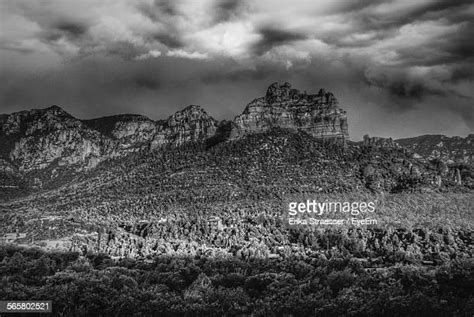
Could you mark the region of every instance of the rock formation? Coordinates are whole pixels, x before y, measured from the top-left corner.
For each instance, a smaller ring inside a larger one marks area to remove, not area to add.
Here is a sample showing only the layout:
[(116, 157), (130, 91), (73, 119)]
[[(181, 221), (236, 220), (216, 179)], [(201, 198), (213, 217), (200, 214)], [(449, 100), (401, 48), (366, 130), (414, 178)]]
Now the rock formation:
[(78, 165), (79, 169), (95, 167), (100, 161), (108, 158), (124, 156), (132, 152), (169, 145), (177, 146), (187, 142), (204, 140), (214, 135), (217, 128), (218, 122), (207, 114), (203, 109), (198, 106), (192, 105), (174, 114), (165, 121), (153, 121), (143, 116), (131, 115), (121, 115), (81, 121), (75, 118), (57, 106), (14, 113), (10, 115), (3, 115), (0, 119), (0, 143), (1, 147), (0, 158), (6, 163), (10, 162), (22, 172), (45, 168), (55, 163), (59, 166)]
[(104, 140), (99, 132), (88, 128), (84, 123), (70, 115), (57, 106), (53, 106), (45, 109), (17, 112), (3, 118), (3, 123), (0, 130), (0, 142), (2, 146), (1, 154), (3, 158), (8, 160), (18, 167), (19, 171), (26, 171), (45, 168), (55, 161), (60, 165), (68, 165), (86, 162), (93, 157), (99, 157), (103, 155), (105, 150), (111, 143)]
[(400, 148), (400, 145), (395, 142), (392, 138), (375, 137), (371, 137), (368, 135), (364, 135), (362, 145), (365, 146), (373, 146), (387, 148)]
[(153, 138), (151, 145), (152, 150), (164, 145), (171, 145), (178, 146), (188, 142), (193, 142), (205, 140), (215, 135), (218, 125), (218, 121), (211, 117), (198, 105), (191, 105), (169, 117), (167, 121), (160, 125), (158, 133)]
[(333, 94), (322, 89), (315, 95), (310, 95), (303, 93), (296, 89), (292, 89), (289, 83), (281, 85), (277, 83), (273, 83), (268, 89), (265, 97), (258, 98), (249, 103), (242, 114), (235, 118), (232, 126), (231, 137), (233, 139), (241, 137), (246, 134), (266, 131), (274, 127), (302, 130), (317, 138), (336, 138), (344, 140), (349, 139), (347, 123), (346, 112), (338, 107), (338, 102)]
[(82, 120), (75, 118), (57, 106), (47, 108), (0, 115), (0, 158), (6, 163), (24, 173), (52, 166), (75, 166), (76, 170), (93, 168), (101, 161), (111, 158), (124, 156), (133, 152), (145, 150), (155, 150), (165, 146), (178, 146), (188, 142), (198, 142), (211, 139), (214, 143), (242, 137), (250, 133), (260, 133), (276, 127), (305, 131), (316, 138), (348, 139), (346, 112), (338, 107), (338, 103), (334, 95), (322, 89), (315, 95), (309, 95), (292, 88), (288, 83), (281, 85), (275, 83), (270, 85), (265, 96), (257, 99), (248, 104), (243, 113), (231, 121), (219, 122), (207, 114), (200, 106), (191, 105), (172, 115), (166, 120), (155, 121), (140, 115), (125, 114), (88, 120)]
[(158, 129), (157, 122), (154, 121), (144, 116), (138, 115), (116, 115), (114, 116), (106, 117), (89, 120), (84, 121), (89, 127), (100, 132), (102, 134), (116, 141), (118, 147), (120, 148), (115, 150), (119, 152), (128, 151), (133, 151), (137, 148), (140, 149), (149, 142), (152, 137), (157, 133)]

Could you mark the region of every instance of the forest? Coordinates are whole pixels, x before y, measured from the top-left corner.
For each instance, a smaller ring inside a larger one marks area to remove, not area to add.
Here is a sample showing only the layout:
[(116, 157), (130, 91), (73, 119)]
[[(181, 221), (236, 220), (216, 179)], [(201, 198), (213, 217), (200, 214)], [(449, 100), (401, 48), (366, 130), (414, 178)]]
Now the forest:
[(91, 254), (81, 255), (76, 252), (44, 252), (37, 249), (25, 249), (3, 245), (0, 249), (0, 268), (1, 276), (0, 299), (53, 300), (53, 316), (162, 316), (185, 315), (201, 316), (236, 315), (272, 316), (300, 316), (307, 315), (332, 316), (471, 316), (474, 309), (474, 265), (472, 260), (461, 259), (437, 266), (423, 266), (401, 263), (382, 268), (373, 269), (365, 267), (364, 263), (349, 254), (335, 252), (329, 257), (290, 257), (283, 260), (259, 259), (244, 260), (236, 258), (182, 257), (161, 256), (147, 262), (126, 258), (116, 261), (104, 254)]

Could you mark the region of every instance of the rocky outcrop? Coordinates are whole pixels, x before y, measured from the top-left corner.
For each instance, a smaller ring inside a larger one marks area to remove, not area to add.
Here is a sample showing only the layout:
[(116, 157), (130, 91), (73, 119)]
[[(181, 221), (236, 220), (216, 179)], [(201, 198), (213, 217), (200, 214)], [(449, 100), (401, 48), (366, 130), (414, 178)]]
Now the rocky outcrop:
[(4, 146), (1, 155), (18, 167), (21, 172), (45, 168), (55, 161), (60, 165), (68, 165), (86, 162), (92, 157), (100, 157), (104, 154), (104, 150), (109, 143), (104, 140), (99, 132), (90, 129), (79, 120), (70, 115), (57, 106), (53, 106), (45, 109), (18, 112), (6, 117), (1, 127), (0, 142)]
[(156, 134), (151, 143), (151, 149), (155, 149), (165, 145), (179, 146), (187, 142), (203, 141), (214, 136), (218, 127), (218, 121), (208, 115), (200, 106), (195, 105), (191, 105), (169, 117), (164, 124), (159, 126), (159, 132)]
[(154, 121), (142, 115), (124, 114), (98, 118), (89, 120), (83, 120), (84, 123), (91, 128), (98, 131), (102, 134), (114, 139), (121, 140), (126, 140), (132, 142), (132, 143), (143, 142), (150, 139), (157, 131), (157, 122)]
[(263, 132), (275, 127), (285, 128), (304, 131), (317, 138), (334, 138), (345, 140), (349, 138), (347, 122), (346, 112), (338, 106), (338, 102), (332, 93), (326, 91), (322, 88), (318, 94), (312, 95), (303, 93), (296, 89), (292, 89), (289, 83), (281, 85), (277, 83), (273, 83), (268, 89), (265, 97), (258, 98), (249, 103), (242, 114), (235, 118), (232, 127), (231, 138), (235, 139), (250, 133), (254, 133)]
[(392, 138), (376, 137), (371, 137), (368, 135), (364, 135), (362, 143), (363, 146), (372, 146), (386, 148), (400, 148), (400, 145), (393, 140)]

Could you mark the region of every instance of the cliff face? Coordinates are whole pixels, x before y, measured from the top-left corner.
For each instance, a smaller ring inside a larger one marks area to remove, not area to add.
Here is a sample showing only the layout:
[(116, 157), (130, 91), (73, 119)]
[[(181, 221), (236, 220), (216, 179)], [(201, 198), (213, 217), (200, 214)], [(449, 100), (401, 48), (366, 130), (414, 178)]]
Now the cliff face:
[(263, 132), (275, 127), (302, 130), (318, 138), (338, 138), (343, 140), (348, 139), (346, 112), (338, 107), (338, 103), (335, 97), (322, 89), (315, 95), (309, 95), (292, 88), (288, 83), (281, 85), (274, 83), (268, 89), (265, 97), (259, 98), (248, 104), (243, 113), (230, 122), (219, 122), (207, 114), (200, 106), (191, 105), (172, 115), (166, 120), (154, 121), (144, 116), (128, 114), (112, 116), (88, 120), (78, 120), (57, 106), (4, 115), (0, 115), (0, 159), (22, 172), (27, 172), (52, 166), (75, 166), (76, 170), (93, 168), (101, 161), (111, 158), (124, 156), (133, 152), (145, 150), (156, 150), (164, 146), (178, 146), (188, 142), (200, 142), (211, 138), (216, 142), (240, 138), (248, 134)]
[(79, 120), (73, 117), (55, 105), (45, 109), (18, 112), (4, 117), (0, 132), (1, 156), (16, 165), (20, 171), (26, 171), (45, 168), (55, 161), (60, 165), (67, 165), (79, 163), (88, 164), (90, 159), (101, 157), (110, 144), (110, 140), (104, 139), (100, 133), (89, 128)]
[(83, 121), (87, 124), (87, 126), (101, 133), (104, 139), (111, 139), (111, 147), (107, 148), (106, 151), (107, 156), (113, 157), (122, 156), (132, 152), (142, 150), (148, 148), (150, 141), (158, 131), (159, 127), (158, 123), (144, 116), (136, 115), (118, 115)]
[(246, 134), (266, 131), (274, 127), (286, 128), (304, 131), (317, 138), (338, 138), (344, 140), (349, 138), (347, 122), (346, 112), (338, 107), (338, 102), (333, 94), (322, 89), (315, 95), (309, 95), (301, 92), (296, 89), (292, 89), (289, 83), (281, 85), (277, 83), (273, 83), (268, 89), (265, 97), (258, 98), (248, 104), (243, 113), (235, 118), (231, 133), (231, 139), (238, 138)]
[(153, 138), (151, 145), (151, 149), (155, 149), (165, 145), (179, 146), (187, 142), (203, 141), (215, 135), (218, 125), (218, 121), (208, 115), (200, 106), (195, 105), (191, 105), (167, 118), (167, 121), (159, 125), (159, 130)]

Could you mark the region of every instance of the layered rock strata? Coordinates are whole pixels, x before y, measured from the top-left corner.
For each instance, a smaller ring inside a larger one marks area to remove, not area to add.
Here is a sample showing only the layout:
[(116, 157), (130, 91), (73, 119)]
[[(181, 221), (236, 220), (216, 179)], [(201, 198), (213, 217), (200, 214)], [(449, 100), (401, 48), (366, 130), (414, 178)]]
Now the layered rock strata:
[(292, 89), (289, 83), (281, 85), (277, 83), (273, 83), (268, 89), (265, 97), (258, 98), (249, 103), (242, 114), (234, 119), (231, 138), (235, 139), (249, 133), (254, 133), (263, 132), (275, 127), (285, 128), (304, 131), (317, 138), (338, 138), (344, 140), (349, 138), (347, 122), (346, 112), (338, 106), (338, 102), (333, 94), (322, 89), (318, 93), (314, 95), (303, 93), (296, 89)]

